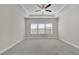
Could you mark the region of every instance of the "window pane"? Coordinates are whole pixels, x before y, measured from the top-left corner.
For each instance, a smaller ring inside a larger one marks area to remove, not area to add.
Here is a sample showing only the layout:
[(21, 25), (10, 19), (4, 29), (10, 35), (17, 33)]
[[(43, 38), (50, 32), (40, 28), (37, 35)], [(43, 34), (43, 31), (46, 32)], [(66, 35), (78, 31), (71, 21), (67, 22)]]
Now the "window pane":
[(38, 33), (40, 34), (44, 34), (44, 24), (38, 24)]
[(52, 24), (46, 24), (46, 34), (51, 34), (52, 32)]
[(37, 24), (31, 24), (31, 34), (37, 34)]

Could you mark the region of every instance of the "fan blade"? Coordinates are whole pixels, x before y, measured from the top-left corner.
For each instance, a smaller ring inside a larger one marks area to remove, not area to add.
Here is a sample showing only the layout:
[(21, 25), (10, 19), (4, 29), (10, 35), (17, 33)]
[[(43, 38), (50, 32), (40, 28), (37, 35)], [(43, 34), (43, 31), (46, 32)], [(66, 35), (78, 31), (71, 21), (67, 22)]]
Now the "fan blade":
[(45, 5), (43, 3), (42, 5), (42, 9), (43, 9)]
[(36, 5), (40, 8), (43, 8), (39, 5)]
[(42, 10), (37, 10), (34, 12), (38, 12)]
[(47, 10), (45, 11), (52, 12), (51, 10)]
[(49, 4), (44, 8), (47, 8), (52, 5), (50, 4)]

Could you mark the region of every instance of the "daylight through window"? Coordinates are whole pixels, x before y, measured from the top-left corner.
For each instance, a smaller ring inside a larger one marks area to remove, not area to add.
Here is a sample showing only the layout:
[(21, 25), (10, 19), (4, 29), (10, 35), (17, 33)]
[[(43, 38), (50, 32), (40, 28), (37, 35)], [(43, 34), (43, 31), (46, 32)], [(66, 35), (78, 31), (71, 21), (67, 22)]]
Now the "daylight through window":
[(41, 24), (32, 23), (34, 24), (31, 24), (31, 34), (53, 34), (52, 27), (53, 29), (52, 25), (54, 24), (49, 23), (43, 24), (39, 23)]

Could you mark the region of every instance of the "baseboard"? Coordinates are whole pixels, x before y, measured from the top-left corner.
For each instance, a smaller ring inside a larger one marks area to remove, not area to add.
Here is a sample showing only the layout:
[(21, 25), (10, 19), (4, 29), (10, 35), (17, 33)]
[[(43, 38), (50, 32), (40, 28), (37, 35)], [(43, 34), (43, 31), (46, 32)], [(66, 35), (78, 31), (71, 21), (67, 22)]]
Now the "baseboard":
[(62, 41), (78, 49), (79, 49), (79, 46), (78, 46), (67, 41), (63, 39), (60, 41)]
[(58, 39), (55, 37), (25, 37), (25, 39)]
[(13, 47), (19, 43), (25, 39), (23, 39), (18, 41), (6, 48), (1, 51), (0, 50), (0, 55), (5, 52), (9, 49)]

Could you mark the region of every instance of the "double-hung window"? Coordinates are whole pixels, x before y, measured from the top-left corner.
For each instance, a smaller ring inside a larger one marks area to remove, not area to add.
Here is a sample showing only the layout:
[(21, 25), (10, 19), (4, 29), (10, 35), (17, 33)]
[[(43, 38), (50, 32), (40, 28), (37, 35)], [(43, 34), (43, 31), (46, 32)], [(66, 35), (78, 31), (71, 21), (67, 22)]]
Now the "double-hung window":
[(37, 24), (31, 24), (31, 34), (37, 34)]
[(45, 33), (45, 29), (44, 31), (45, 28), (45, 25), (43, 24), (38, 24), (38, 34), (44, 34)]
[(52, 34), (52, 24), (46, 24), (46, 34)]

